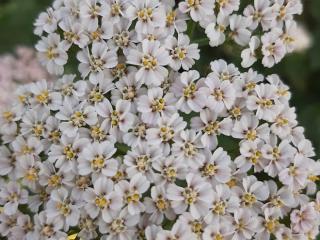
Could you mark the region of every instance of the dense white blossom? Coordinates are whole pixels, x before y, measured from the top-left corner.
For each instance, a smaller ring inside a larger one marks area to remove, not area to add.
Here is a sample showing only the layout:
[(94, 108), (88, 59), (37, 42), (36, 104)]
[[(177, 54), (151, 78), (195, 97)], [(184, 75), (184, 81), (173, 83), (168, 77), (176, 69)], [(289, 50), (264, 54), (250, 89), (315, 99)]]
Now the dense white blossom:
[[(279, 62), (288, 53), (293, 51), (296, 25), (293, 16), (302, 12), (300, 0), (255, 0), (242, 7), (240, 0), (188, 0), (177, 3), (172, 0), (157, 1), (151, 0), (56, 0), (51, 8), (40, 15), (35, 24), (35, 33), (42, 38), (36, 46), (41, 62), (52, 73), (62, 76), (52, 84), (42, 81), (18, 88), (13, 107), (0, 110), (0, 203), (1, 207), (0, 220), (1, 237), (17, 240), (67, 239), (71, 233), (82, 239), (128, 240), (135, 239), (160, 240), (203, 240), (290, 239), (300, 240), (317, 238), (320, 221), (320, 195), (316, 187), (320, 179), (320, 164), (314, 160), (315, 154), (311, 142), (305, 138), (303, 129), (297, 121), (296, 109), (290, 106), (291, 90), (274, 74), (265, 77), (251, 69), (243, 71), (222, 59), (199, 63), (202, 42), (195, 38), (199, 35), (207, 35), (206, 43), (215, 48), (228, 40), (240, 46), (243, 67), (249, 68), (259, 60), (268, 68)], [(68, 61), (78, 61), (78, 72), (64, 75), (64, 68)], [(205, 64), (206, 71), (198, 71), (200, 64)]]

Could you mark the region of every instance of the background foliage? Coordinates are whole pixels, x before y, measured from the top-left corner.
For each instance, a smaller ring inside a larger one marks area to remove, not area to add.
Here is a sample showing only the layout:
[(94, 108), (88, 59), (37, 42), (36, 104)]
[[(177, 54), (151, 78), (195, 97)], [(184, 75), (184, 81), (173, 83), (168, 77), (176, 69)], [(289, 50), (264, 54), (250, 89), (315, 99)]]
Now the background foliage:
[[(290, 87), (292, 91), (292, 106), (296, 106), (299, 121), (301, 125), (305, 127), (307, 137), (312, 140), (319, 157), (320, 155), (320, 82), (318, 79), (320, 76), (320, 0), (304, 0), (304, 13), (298, 19), (308, 30), (311, 34), (313, 39), (313, 46), (305, 52), (288, 55), (280, 64), (270, 70), (265, 69), (259, 65), (254, 65), (254, 68), (263, 74), (278, 73), (281, 77)], [(33, 33), (33, 23), (38, 14), (51, 4), (52, 0), (0, 0), (0, 54), (13, 52), (17, 45), (33, 46), (38, 39)], [(196, 66), (204, 75), (207, 70), (209, 61), (213, 59), (223, 58), (240, 66), (240, 52), (233, 48), (215, 49), (206, 46), (202, 46), (201, 62)], [(196, 29), (193, 34), (193, 39), (201, 39), (204, 33)]]

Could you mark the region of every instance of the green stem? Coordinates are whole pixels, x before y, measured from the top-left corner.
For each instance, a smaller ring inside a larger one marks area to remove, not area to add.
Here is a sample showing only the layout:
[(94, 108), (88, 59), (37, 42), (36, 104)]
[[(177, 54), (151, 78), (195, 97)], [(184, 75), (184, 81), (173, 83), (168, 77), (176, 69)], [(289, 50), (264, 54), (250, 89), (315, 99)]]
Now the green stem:
[(209, 39), (205, 37), (206, 38), (196, 39), (191, 42), (196, 43), (200, 46), (198, 47), (201, 47), (209, 45)]

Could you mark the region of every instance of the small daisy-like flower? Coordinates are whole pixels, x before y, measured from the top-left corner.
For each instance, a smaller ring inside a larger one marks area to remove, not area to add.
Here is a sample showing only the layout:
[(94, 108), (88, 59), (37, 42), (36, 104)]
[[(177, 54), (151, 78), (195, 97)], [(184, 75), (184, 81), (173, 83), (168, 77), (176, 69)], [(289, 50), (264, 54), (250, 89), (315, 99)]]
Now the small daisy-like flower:
[(179, 80), (181, 80), (175, 82), (172, 87), (172, 90), (175, 95), (179, 99), (177, 103), (177, 107), (182, 111), (186, 113), (190, 113), (192, 111), (198, 112), (203, 108), (205, 100), (205, 97), (199, 91), (200, 86), (202, 85), (200, 81), (196, 81), (198, 80), (200, 76), (199, 72), (192, 70), (191, 71), (182, 73)]
[(86, 203), (85, 208), (90, 217), (94, 219), (97, 218), (100, 213), (104, 221), (108, 221), (112, 220), (113, 214), (117, 213), (117, 211), (121, 209), (122, 205), (122, 199), (120, 195), (113, 191), (113, 183), (111, 180), (104, 177), (101, 177), (94, 181), (94, 185), (93, 188), (88, 188), (83, 195), (83, 197)]
[(144, 122), (148, 124), (154, 123), (158, 121), (159, 120), (161, 116), (165, 116), (170, 117), (174, 112), (176, 108), (172, 104), (175, 100), (175, 99), (172, 93), (169, 93), (164, 95), (163, 90), (160, 88), (151, 88), (150, 90), (149, 88), (147, 95), (144, 95), (140, 97), (138, 101), (137, 106), (138, 111), (142, 113), (141, 117)]
[(41, 41), (37, 43), (36, 48), (39, 52), (40, 61), (41, 61), (43, 65), (47, 68), (48, 72), (52, 74), (60, 75), (62, 74), (64, 69), (63, 66), (67, 63), (68, 57), (67, 53), (66, 52), (67, 49), (63, 42), (62, 43), (60, 37), (57, 33), (53, 33), (48, 35), (48, 37), (43, 37)]
[(132, 178), (131, 178), (130, 182), (124, 180), (119, 182), (115, 187), (116, 192), (118, 192), (123, 198), (124, 202), (127, 206), (128, 212), (131, 215), (135, 215), (145, 211), (145, 206), (141, 203), (142, 194), (148, 190), (150, 183), (142, 174), (137, 174)]
[(165, 48), (161, 46), (159, 41), (150, 41), (146, 39), (142, 41), (142, 44), (139, 49), (130, 49), (127, 58), (127, 62), (140, 67), (136, 75), (136, 80), (149, 85), (159, 86), (165, 79), (168, 75), (168, 70), (164, 66), (168, 64), (170, 59), (168, 53)]
[(185, 70), (189, 70), (195, 62), (194, 59), (197, 60), (200, 58), (199, 50), (197, 44), (190, 44), (190, 40), (188, 36), (183, 34), (179, 34), (177, 40), (175, 37), (171, 37), (167, 39), (166, 40), (166, 45), (170, 53), (169, 52), (170, 56), (171, 59), (169, 65), (171, 68), (177, 71), (181, 68)]
[(65, 230), (68, 230), (70, 226), (76, 226), (78, 222), (80, 214), (79, 210), (79, 206), (74, 202), (75, 198), (75, 196), (71, 196), (65, 188), (59, 188), (61, 189), (54, 190), (52, 191), (50, 200), (47, 204), (47, 218), (52, 219), (56, 218), (60, 220), (63, 224)]
[(212, 200), (212, 191), (209, 183), (205, 182), (201, 177), (194, 174), (188, 174), (186, 177), (187, 187), (183, 188), (178, 186), (174, 184), (169, 184), (167, 191), (167, 198), (171, 201), (171, 205), (176, 214), (180, 214), (186, 211), (189, 207), (189, 210), (192, 216), (197, 219), (202, 216), (206, 215), (209, 208), (209, 204)]
[(111, 157), (115, 154), (116, 150), (111, 142), (106, 141), (99, 143), (95, 142), (91, 144), (86, 145), (79, 156), (78, 163), (78, 170), (80, 175), (84, 175), (92, 174), (93, 179), (104, 176), (111, 177), (115, 175), (118, 169), (118, 164), (117, 160), (116, 160)]
[(179, 3), (179, 9), (184, 13), (189, 13), (192, 19), (196, 22), (197, 22), (205, 15), (209, 15), (213, 14), (214, 4), (214, 0), (187, 0)]
[(1, 189), (0, 194), (0, 201), (2, 206), (3, 204), (3, 210), (5, 214), (9, 215), (13, 215), (17, 213), (19, 204), (24, 204), (28, 203), (28, 193), (25, 189), (21, 189), (21, 188), (18, 184), (18, 183), (13, 182), (9, 182), (6, 186), (5, 188)]
[(117, 65), (117, 55), (114, 50), (110, 50), (105, 42), (96, 42), (92, 44), (91, 54), (87, 48), (77, 54), (77, 58), (80, 62), (79, 69), (80, 74), (84, 78), (90, 74), (89, 79), (95, 85), (99, 80), (103, 80), (104, 76), (103, 70), (107, 69), (111, 69)]
[(171, 207), (170, 201), (167, 199), (166, 195), (166, 191), (164, 187), (162, 186), (155, 186), (151, 188), (151, 198), (145, 198), (144, 204), (146, 205), (146, 212), (150, 214), (151, 214), (150, 219), (150, 221), (155, 223), (158, 224), (162, 222), (165, 216), (167, 219), (172, 220), (174, 219), (176, 215)]

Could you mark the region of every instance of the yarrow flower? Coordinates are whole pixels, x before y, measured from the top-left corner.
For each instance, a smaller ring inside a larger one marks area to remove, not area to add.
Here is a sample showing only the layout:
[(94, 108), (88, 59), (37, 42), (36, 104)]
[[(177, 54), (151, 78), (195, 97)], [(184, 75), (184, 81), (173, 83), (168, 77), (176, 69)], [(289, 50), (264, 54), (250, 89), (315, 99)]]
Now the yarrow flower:
[[(254, 0), (247, 6), (240, 6), (240, 0), (185, 0), (177, 4), (171, 0), (158, 1), (144, 0), (127, 1), (123, 0), (55, 0), (52, 8), (41, 14), (35, 24), (35, 33), (41, 37), (37, 46), (41, 63), (52, 73), (59, 75), (56, 81), (49, 84), (45, 80), (19, 87), (13, 105), (0, 110), (0, 207), (0, 234), (2, 238), (20, 240), (65, 239), (69, 238), (119, 240), (141, 239), (154, 240), (173, 240), (317, 239), (320, 222), (320, 195), (316, 187), (320, 179), (320, 169), (311, 142), (304, 137), (304, 130), (298, 123), (295, 108), (290, 106), (291, 91), (276, 75), (264, 76), (251, 69), (243, 72), (235, 65), (220, 59), (205, 63), (208, 71), (198, 71), (201, 46), (204, 42), (215, 48), (230, 39), (242, 47), (242, 66), (248, 67), (260, 60), (269, 67), (280, 61), (294, 46), (294, 15), (302, 13), (300, 0)], [(71, 58), (78, 63), (78, 73), (64, 74), (64, 67)], [(209, 37), (203, 41), (194, 39), (199, 34)]]

